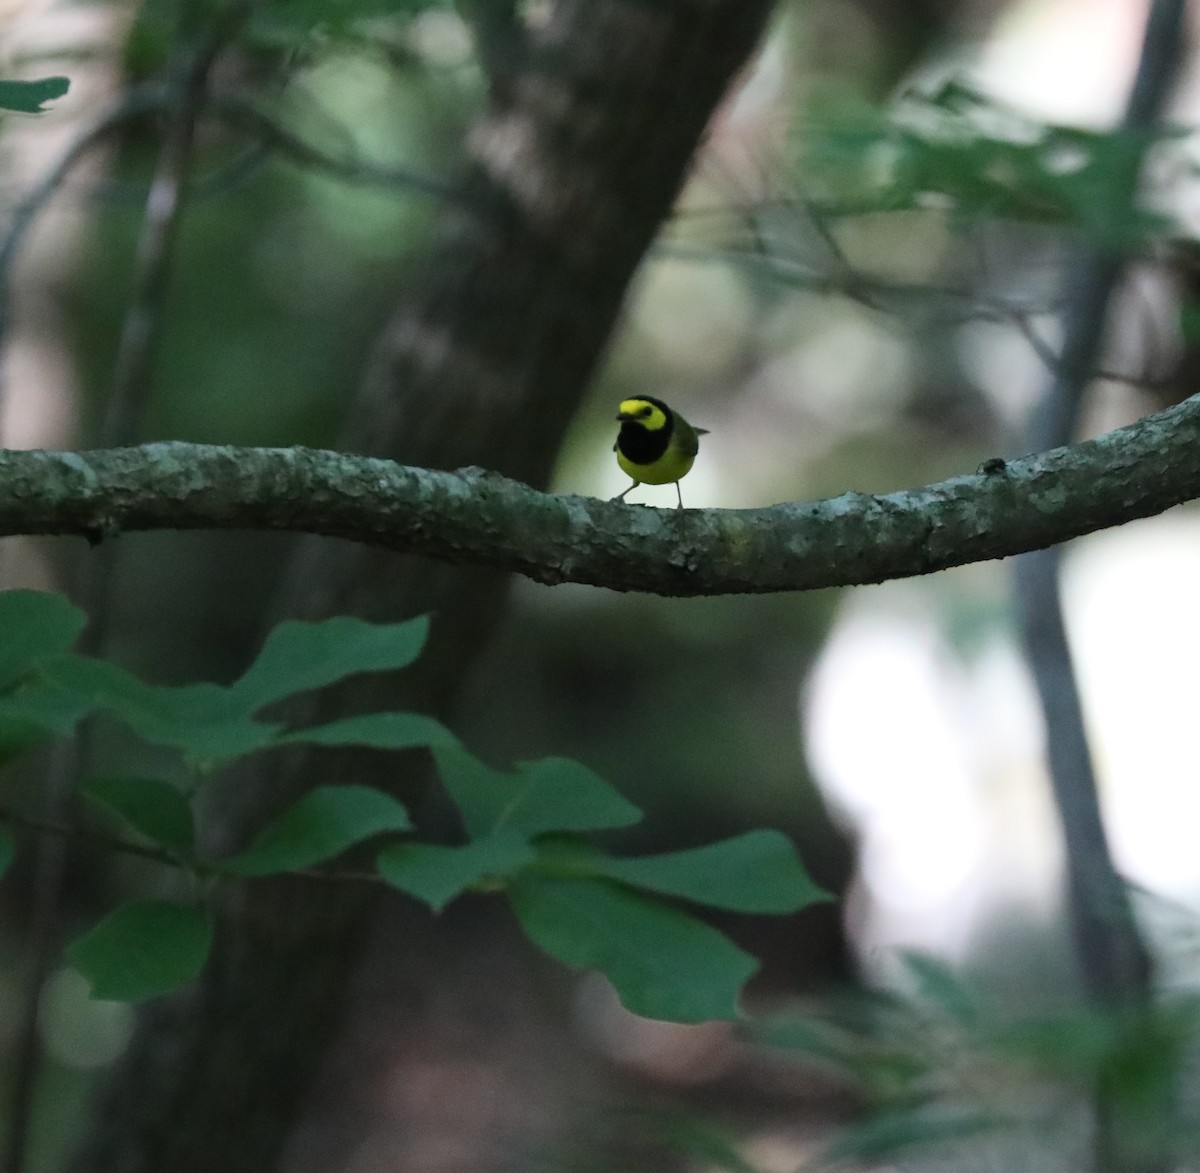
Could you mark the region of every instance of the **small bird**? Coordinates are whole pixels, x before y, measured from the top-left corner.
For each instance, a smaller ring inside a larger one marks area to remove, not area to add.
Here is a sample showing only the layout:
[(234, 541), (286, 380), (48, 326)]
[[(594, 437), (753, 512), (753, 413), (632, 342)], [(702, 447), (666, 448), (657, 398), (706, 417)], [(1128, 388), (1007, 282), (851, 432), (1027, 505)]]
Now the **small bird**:
[(645, 396), (626, 399), (620, 403), (617, 420), (622, 424), (614, 446), (619, 466), (633, 479), (633, 484), (612, 500), (623, 500), (627, 493), (641, 484), (663, 485), (673, 482), (676, 486), (679, 510), (683, 508), (679, 482), (691, 469), (698, 450), (698, 436), (707, 433), (707, 429), (693, 427), (681, 415), (659, 399)]

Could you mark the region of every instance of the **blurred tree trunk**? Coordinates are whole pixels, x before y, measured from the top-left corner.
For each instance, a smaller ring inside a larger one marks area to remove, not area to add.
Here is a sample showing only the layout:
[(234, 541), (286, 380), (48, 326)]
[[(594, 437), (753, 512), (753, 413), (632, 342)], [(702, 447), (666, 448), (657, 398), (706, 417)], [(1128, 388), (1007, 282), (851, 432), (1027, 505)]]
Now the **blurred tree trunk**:
[[(467, 202), (448, 215), (409, 296), (386, 331), (351, 423), (347, 447), (433, 468), (480, 464), (543, 488), (549, 479), (563, 434), (614, 326), (628, 282), (672, 204), (715, 106), (756, 45), (770, 11), (770, 0), (560, 0), (537, 29), (480, 23), (492, 80), (490, 107), (471, 134)], [(341, 1018), (347, 983), (381, 900), (373, 888), (279, 881), (248, 886), (230, 896), (221, 915), (215, 957), (195, 993), (151, 1008), (99, 1104), (76, 1173), (263, 1173), (275, 1167)], [(283, 611), (313, 617), (347, 610), (381, 620), (434, 611), (433, 634), (421, 667), (400, 678), (361, 682), (338, 697), (339, 708), (415, 705), (444, 713), (500, 613), (506, 584), (502, 575), (439, 566), (325, 543), (305, 547)], [(362, 775), (373, 764), (327, 757), (250, 778), (222, 796), (211, 837), (233, 843), (307, 784)], [(402, 919), (407, 953), (418, 957), (432, 922), (409, 914)], [(419, 771), (398, 782), (394, 762), (385, 780), (412, 801), (421, 794)], [(410, 987), (409, 1014), (421, 1014), (426, 1001)]]

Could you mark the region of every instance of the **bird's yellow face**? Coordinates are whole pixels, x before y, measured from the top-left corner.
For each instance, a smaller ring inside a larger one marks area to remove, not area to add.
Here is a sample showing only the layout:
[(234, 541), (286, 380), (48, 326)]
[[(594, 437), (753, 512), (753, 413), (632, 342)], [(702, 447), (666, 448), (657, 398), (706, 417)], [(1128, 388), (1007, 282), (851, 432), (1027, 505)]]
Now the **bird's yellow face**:
[(649, 400), (641, 398), (629, 398), (620, 403), (617, 418), (619, 422), (632, 422), (649, 431), (658, 431), (664, 428), (668, 421), (663, 409)]

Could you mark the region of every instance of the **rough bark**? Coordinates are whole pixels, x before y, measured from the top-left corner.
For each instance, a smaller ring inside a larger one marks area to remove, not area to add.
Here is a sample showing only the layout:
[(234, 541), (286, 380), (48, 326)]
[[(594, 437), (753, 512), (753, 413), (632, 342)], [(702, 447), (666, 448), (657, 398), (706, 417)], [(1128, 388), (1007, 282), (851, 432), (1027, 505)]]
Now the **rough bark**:
[(401, 466), (388, 461), (303, 449), (238, 449), (173, 443), (89, 453), (0, 452), (0, 534), (77, 534), (94, 538), (139, 529), (238, 528), (299, 531), (343, 538), (381, 549), (420, 553), (453, 564), (471, 564), (520, 573), (543, 583), (573, 582), (677, 596), (804, 590), (882, 581), (1047, 547), (1082, 534), (1151, 515), (1200, 495), (1200, 396), (1096, 439), (985, 468), (944, 482), (879, 496), (851, 492), (824, 501), (742, 510), (662, 510), (545, 493), (478, 467), (451, 473)]
[[(380, 349), (348, 446), (361, 451), (432, 467), (484, 464), (536, 486), (545, 485), (567, 423), (609, 336), (630, 276), (672, 203), (715, 104), (755, 45), (770, 10), (768, 0), (559, 0), (547, 25), (520, 38), (520, 48), (494, 76), (490, 110), (473, 132), (467, 203), (453, 211)], [(157, 1008), (144, 1021), (101, 1106), (75, 1169), (82, 1173), (252, 1173), (273, 1169), (339, 1019), (346, 984), (375, 909), (374, 893), (301, 890), (285, 883), (245, 892), (221, 918), (218, 953), (195, 994)], [(425, 660), (433, 670), (403, 682), (405, 700), (443, 708), (494, 621), (503, 600), (504, 576), (418, 563), (326, 543), (302, 558), (285, 611), (313, 615), (344, 609), (383, 618), (432, 608), (439, 612)], [(266, 812), (317, 778), (298, 768), (246, 782), (215, 815), (215, 835), (238, 839)]]

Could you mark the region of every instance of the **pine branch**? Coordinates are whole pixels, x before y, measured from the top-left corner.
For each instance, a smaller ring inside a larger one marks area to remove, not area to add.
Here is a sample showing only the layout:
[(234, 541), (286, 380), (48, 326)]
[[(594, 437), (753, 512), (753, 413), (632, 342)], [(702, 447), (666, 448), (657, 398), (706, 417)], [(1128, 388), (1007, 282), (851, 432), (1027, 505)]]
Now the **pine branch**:
[(132, 531), (214, 529), (280, 530), (329, 536), (459, 564), (476, 564), (512, 571), (544, 583), (580, 582), (620, 590), (683, 596), (806, 590), (906, 577), (1037, 549), (1153, 514), (1200, 496), (1200, 396), (1093, 440), (1004, 463), (990, 462), (974, 474), (880, 496), (851, 492), (822, 501), (744, 510), (661, 510), (541, 492), (478, 467), (444, 472), (398, 465), (386, 460), (303, 448), (265, 449), (169, 443), (82, 452), (0, 451), (0, 535), (79, 535), (94, 541)]

